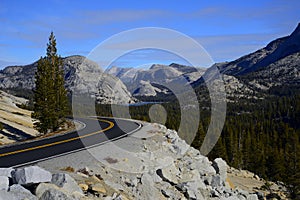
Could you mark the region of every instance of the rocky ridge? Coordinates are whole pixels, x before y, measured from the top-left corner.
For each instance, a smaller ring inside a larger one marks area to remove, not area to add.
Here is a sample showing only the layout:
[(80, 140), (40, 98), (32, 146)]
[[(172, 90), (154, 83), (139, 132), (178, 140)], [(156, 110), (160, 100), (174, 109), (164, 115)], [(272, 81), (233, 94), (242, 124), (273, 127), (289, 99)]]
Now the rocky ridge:
[[(172, 92), (169, 90), (165, 90), (165, 88), (176, 88), (176, 86), (190, 84), (198, 79), (205, 71), (205, 69), (188, 66), (173, 63), (169, 65), (153, 64), (149, 69), (145, 69), (123, 68), (113, 67), (107, 72), (117, 77), (122, 80), (129, 90), (134, 96), (155, 96), (161, 93), (168, 94)], [(157, 85), (161, 85), (164, 89), (157, 87)]]

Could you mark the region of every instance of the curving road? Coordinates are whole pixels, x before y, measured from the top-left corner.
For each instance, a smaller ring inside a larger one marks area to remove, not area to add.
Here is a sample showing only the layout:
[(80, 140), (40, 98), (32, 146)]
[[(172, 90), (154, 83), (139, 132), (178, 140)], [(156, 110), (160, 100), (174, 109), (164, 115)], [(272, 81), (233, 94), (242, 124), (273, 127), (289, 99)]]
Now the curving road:
[(13, 145), (0, 148), (0, 167), (15, 167), (30, 164), (53, 157), (81, 150), (93, 146), (102, 144), (110, 140), (115, 140), (119, 138), (124, 137), (133, 132), (139, 129), (141, 125), (135, 122), (123, 119), (99, 118), (78, 118), (77, 120), (85, 124), (85, 126), (82, 130), (76, 131), (71, 132), (66, 134), (44, 139), (39, 140), (35, 140), (31, 142), (21, 143)]

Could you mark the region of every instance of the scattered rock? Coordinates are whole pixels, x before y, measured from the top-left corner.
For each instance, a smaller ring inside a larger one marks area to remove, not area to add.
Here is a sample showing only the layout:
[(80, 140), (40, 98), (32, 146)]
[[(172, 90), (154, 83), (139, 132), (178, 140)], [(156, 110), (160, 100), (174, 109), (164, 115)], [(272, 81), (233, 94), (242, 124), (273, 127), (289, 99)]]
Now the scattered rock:
[(249, 194), (251, 195), (247, 196), (247, 200), (258, 200), (258, 196), (255, 194)]
[(106, 194), (106, 190), (102, 184), (98, 183), (94, 185), (92, 185), (91, 190), (98, 193), (105, 194)]
[(82, 189), (80, 190), (86, 191), (90, 188), (89, 187), (88, 185), (84, 183), (80, 183), (78, 186)]
[(260, 177), (258, 175), (254, 175), (254, 179), (259, 180), (260, 180)]
[(64, 193), (62, 191), (51, 188), (51, 189), (46, 190), (39, 199), (40, 200), (75, 200), (75, 198), (69, 197)]
[(89, 168), (85, 167), (86, 168), (80, 169), (76, 172), (81, 173), (85, 175), (88, 176), (90, 175), (90, 171)]
[(70, 175), (62, 173), (57, 173), (59, 174), (54, 174), (53, 173), (51, 182), (59, 187), (60, 187), (72, 194), (72, 193), (77, 192), (83, 194), (82, 190), (81, 189), (76, 182)]

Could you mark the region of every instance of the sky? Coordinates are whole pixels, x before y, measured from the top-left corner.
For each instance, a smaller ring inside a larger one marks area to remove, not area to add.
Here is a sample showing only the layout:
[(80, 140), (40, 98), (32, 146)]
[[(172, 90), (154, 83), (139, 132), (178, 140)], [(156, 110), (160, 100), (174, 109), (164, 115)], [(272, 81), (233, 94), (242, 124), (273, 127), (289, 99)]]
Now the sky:
[[(80, 55), (87, 56), (100, 44), (116, 34), (133, 29), (147, 27), (157, 27), (174, 30), (187, 36), (198, 42), (208, 54), (214, 62), (230, 61), (263, 47), (276, 38), (288, 35), (294, 30), (300, 21), (300, 0), (253, 0), (249, 1), (233, 0), (212, 0), (208, 1), (200, 0), (179, 1), (169, 0), (160, 0), (142, 1), (138, 0), (90, 1), (77, 1), (57, 0), (37, 1), (29, 0), (25, 1), (9, 0), (0, 0), (0, 69), (7, 65), (20, 64), (30, 64), (45, 55), (46, 47), (51, 30), (56, 35), (58, 53), (63, 57), (73, 55)], [(129, 52), (114, 62), (115, 66), (132, 67), (143, 65), (147, 63), (158, 63), (165, 64), (173, 62), (184, 62), (184, 58), (174, 54), (157, 50), (146, 49)], [(174, 39), (171, 43), (180, 45), (180, 41)], [(197, 56), (197, 52), (194, 52), (193, 56)]]

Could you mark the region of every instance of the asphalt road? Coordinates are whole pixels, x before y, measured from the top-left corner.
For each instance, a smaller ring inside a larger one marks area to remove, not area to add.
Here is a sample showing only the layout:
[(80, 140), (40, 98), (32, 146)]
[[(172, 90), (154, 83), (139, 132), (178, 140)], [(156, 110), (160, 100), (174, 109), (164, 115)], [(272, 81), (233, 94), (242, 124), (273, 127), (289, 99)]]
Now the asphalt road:
[(140, 124), (130, 121), (121, 119), (99, 118), (100, 119), (92, 118), (78, 118), (77, 120), (84, 123), (86, 126), (82, 130), (76, 131), (71, 132), (66, 134), (34, 141), (21, 143), (15, 145), (11, 145), (6, 147), (0, 148), (0, 167), (13, 167), (25, 165), (30, 164), (53, 157), (69, 153), (80, 150), (97, 145), (102, 144), (110, 140), (114, 140), (123, 137), (136, 130), (140, 128)]

